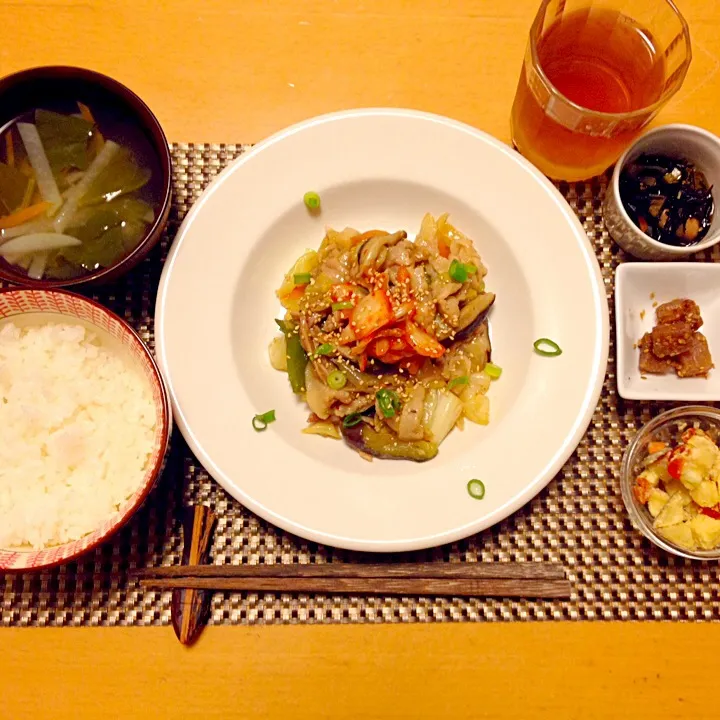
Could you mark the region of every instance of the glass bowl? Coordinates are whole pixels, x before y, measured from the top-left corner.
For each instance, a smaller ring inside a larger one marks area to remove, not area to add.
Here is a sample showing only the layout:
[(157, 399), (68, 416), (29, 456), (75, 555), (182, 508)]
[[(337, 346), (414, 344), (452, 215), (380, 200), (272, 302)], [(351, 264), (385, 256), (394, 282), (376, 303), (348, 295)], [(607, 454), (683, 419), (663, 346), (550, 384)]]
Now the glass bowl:
[(660, 535), (653, 527), (653, 519), (646, 507), (639, 503), (632, 490), (635, 479), (642, 469), (642, 462), (648, 455), (647, 447), (649, 442), (658, 441), (674, 444), (682, 432), (691, 427), (695, 427), (707, 433), (716, 444), (720, 438), (720, 410), (712, 406), (696, 405), (689, 405), (676, 408), (658, 415), (640, 430), (627, 448), (623, 459), (621, 471), (621, 484), (622, 496), (633, 526), (657, 546), (670, 553), (687, 558), (701, 560), (713, 560), (720, 559), (720, 546), (712, 550), (690, 550), (676, 545)]

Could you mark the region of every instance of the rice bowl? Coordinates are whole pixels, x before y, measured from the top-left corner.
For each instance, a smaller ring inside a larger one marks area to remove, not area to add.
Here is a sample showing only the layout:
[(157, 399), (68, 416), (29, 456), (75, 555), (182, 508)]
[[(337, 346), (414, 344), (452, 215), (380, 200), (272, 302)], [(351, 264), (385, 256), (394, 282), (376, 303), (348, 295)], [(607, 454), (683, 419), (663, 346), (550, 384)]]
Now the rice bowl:
[(121, 320), (91, 300), (61, 291), (12, 290), (0, 293), (0, 416), (6, 429), (0, 444), (0, 569), (22, 569), (44, 567), (70, 559), (98, 544), (131, 516), (148, 494), (160, 472), (169, 441), (171, 418), (165, 390), (154, 362), (139, 337)]

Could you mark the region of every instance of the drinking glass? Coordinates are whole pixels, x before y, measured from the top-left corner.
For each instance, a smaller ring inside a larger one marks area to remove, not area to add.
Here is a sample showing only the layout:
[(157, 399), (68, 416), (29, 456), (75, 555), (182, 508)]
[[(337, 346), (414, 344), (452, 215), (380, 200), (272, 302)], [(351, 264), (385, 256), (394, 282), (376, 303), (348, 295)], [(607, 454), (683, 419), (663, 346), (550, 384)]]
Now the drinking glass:
[(671, 0), (543, 0), (530, 31), (529, 41), (512, 110), (512, 137), (516, 148), (551, 179), (571, 181), (582, 180), (602, 173), (614, 162), (634, 138), (681, 86), (691, 61), (691, 47), (687, 23)]

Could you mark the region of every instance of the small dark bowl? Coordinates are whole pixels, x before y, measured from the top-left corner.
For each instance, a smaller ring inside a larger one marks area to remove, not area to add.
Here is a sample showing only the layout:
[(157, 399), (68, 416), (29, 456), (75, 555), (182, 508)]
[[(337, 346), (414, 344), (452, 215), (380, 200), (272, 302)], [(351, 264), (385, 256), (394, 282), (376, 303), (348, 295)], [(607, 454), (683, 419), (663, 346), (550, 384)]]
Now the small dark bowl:
[(49, 288), (112, 281), (130, 270), (143, 260), (160, 239), (167, 223), (171, 202), (171, 158), (167, 139), (156, 117), (144, 102), (132, 91), (114, 79), (87, 69), (63, 66), (49, 66), (25, 70), (0, 79), (0, 131), (24, 113), (40, 108), (56, 109), (77, 101), (83, 102), (93, 110), (101, 130), (103, 130), (103, 118), (109, 118), (112, 125), (119, 128), (120, 138), (111, 132), (109, 138), (144, 145), (153, 173), (153, 201), (155, 219), (145, 236), (133, 251), (114, 265), (76, 278), (60, 280), (52, 279), (35, 280), (19, 272), (0, 257), (0, 279), (11, 283), (38, 288)]

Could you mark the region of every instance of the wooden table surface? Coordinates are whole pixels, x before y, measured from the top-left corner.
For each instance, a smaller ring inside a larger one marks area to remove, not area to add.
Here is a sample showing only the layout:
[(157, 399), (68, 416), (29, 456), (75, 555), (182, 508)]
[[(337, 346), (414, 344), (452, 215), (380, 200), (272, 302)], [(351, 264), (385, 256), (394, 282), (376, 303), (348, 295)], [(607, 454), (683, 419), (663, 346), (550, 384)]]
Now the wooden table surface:
[[(516, 623), (394, 626), (323, 626), (210, 628), (192, 651), (179, 646), (169, 628), (0, 630), (0, 718), (27, 718), (244, 716), (260, 718), (517, 718), (716, 717), (714, 652), (720, 639), (720, 626), (703, 624), (603, 623)], [(206, 0), (101, 2), (97, 0), (0, 0), (3, 29), (0, 75), (39, 64), (80, 64), (114, 76), (138, 92), (156, 112), (171, 141), (254, 142), (292, 122), (328, 111), (361, 106), (410, 106), (459, 118), (507, 141), (509, 112), (527, 34), (538, 0)], [(684, 87), (657, 121), (694, 123), (720, 134), (720, 4), (713, 0), (677, 0), (690, 25), (695, 57)]]

